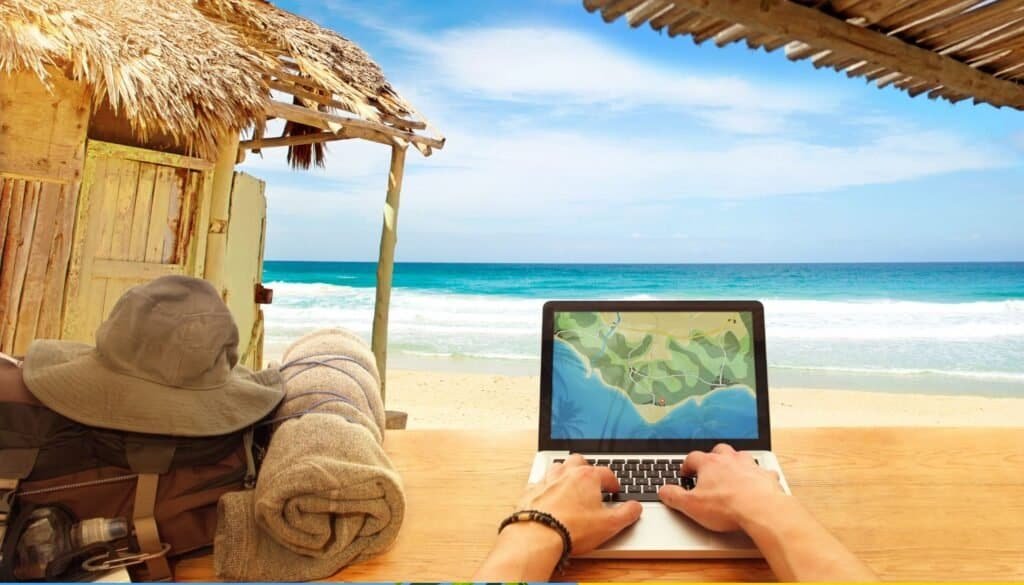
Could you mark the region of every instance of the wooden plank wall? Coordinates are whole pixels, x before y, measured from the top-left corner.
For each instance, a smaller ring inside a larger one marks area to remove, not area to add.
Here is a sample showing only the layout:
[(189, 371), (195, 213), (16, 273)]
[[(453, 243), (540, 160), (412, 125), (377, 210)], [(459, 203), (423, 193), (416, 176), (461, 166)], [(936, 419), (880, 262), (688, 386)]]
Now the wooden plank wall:
[[(239, 334), (239, 347), (240, 363), (255, 369), (262, 369), (263, 323), (262, 309), (254, 301), (255, 285), (262, 282), (262, 272), (266, 214), (265, 183), (247, 174), (235, 172), (230, 195), (230, 208), (224, 259), (224, 274), (225, 300), (235, 319)], [(272, 356), (277, 360), (281, 356)]]
[(66, 79), (55, 71), (48, 87), (32, 74), (0, 74), (0, 351), (21, 355), (33, 338), (59, 338), (61, 331), (66, 279), (71, 251), (79, 187), (85, 153), (85, 137), (90, 107), (87, 87)]
[(86, 135), (90, 112), (90, 100), (86, 85), (66, 79), (60, 71), (51, 71), (48, 88), (32, 73), (0, 74), (0, 171), (8, 176), (17, 176), (21, 178), (44, 179), (68, 183), (80, 180), (83, 166)]
[(64, 286), (71, 249), (71, 236), (74, 225), (78, 185), (0, 177), (0, 317), (0, 351), (22, 355), (33, 338), (58, 338), (61, 330), (61, 315), (64, 298)]

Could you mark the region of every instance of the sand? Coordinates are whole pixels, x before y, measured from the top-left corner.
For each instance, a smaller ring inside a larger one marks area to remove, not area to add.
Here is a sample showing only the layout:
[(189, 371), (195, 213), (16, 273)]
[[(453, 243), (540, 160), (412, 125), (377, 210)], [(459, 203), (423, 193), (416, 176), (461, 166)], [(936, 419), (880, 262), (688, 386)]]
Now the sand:
[[(800, 388), (772, 388), (771, 393), (771, 414), (773, 427), (856, 426), (988, 426), (999, 427), (1024, 426), (1024, 398), (996, 398)], [(539, 382), (536, 376), (514, 376), (438, 371), (391, 370), (388, 375), (387, 405), (390, 410), (400, 410), (409, 414), (408, 429), (447, 428), (494, 430), (537, 429)]]

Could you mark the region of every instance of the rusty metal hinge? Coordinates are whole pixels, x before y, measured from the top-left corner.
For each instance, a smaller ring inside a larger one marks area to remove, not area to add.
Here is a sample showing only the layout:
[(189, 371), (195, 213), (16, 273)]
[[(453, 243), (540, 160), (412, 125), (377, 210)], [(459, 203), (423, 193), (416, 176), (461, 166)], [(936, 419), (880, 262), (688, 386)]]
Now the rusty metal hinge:
[(266, 288), (260, 283), (255, 283), (254, 300), (256, 304), (272, 304), (273, 300), (273, 289)]

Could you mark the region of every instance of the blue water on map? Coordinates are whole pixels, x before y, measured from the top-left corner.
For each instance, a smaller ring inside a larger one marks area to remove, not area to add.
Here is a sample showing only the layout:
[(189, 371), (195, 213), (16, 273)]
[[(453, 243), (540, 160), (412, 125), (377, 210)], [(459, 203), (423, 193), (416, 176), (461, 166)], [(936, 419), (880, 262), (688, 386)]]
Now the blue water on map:
[(746, 387), (724, 388), (712, 392), (701, 399), (688, 399), (656, 423), (650, 424), (640, 416), (630, 399), (620, 392), (605, 385), (598, 375), (589, 370), (580, 355), (563, 342), (555, 341), (553, 354), (551, 437), (557, 439), (739, 439), (758, 437), (756, 400), (752, 390)]
[[(1024, 396), (1024, 263), (603, 265), (597, 264), (460, 264), (400, 263), (395, 268), (390, 323), (389, 359), (397, 366), (460, 368), (481, 362), (498, 373), (536, 374), (540, 345), (540, 307), (545, 300), (582, 298), (627, 299), (758, 299), (765, 303), (770, 379), (787, 386), (868, 388), (967, 394)], [(274, 304), (266, 307), (268, 355), (307, 330), (328, 325), (346, 326), (368, 337), (372, 320), (376, 265), (370, 263), (294, 262), (265, 262), (264, 283), (275, 290)]]

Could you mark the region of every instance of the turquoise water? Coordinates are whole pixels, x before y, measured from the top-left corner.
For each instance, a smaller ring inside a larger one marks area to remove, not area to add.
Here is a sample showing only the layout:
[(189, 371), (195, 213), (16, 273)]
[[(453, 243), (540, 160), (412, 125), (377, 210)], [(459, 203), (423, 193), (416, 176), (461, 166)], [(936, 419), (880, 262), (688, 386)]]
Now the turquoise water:
[[(786, 264), (692, 264), (686, 265), (405, 263), (396, 265), (393, 285), (405, 289), (450, 294), (500, 296), (523, 298), (567, 298), (588, 297), (613, 298), (642, 295), (670, 298), (782, 298), (812, 300), (907, 300), (951, 303), (1024, 299), (1024, 267), (1023, 263)], [(294, 283), (319, 283), (361, 288), (374, 287), (377, 266), (373, 263), (267, 261), (265, 267), (264, 280)]]
[[(456, 369), (537, 375), (540, 340), (540, 307), (545, 300), (583, 298), (660, 299), (758, 299), (765, 303), (770, 380), (773, 385), (1024, 396), (1024, 263), (663, 265), (445, 264), (414, 263), (396, 265), (392, 300), (389, 357), (392, 367)], [(264, 282), (275, 291), (274, 304), (266, 308), (268, 357), (306, 330), (329, 325), (345, 326), (369, 337), (374, 295), (375, 263), (265, 262)]]

